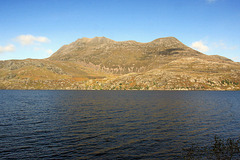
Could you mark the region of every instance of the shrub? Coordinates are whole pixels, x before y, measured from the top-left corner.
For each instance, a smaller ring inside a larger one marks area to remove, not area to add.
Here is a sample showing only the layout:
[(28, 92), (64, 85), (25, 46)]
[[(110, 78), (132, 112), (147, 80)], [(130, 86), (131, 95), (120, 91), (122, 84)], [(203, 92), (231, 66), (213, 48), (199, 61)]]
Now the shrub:
[(187, 159), (211, 159), (224, 160), (229, 159), (227, 160), (236, 159), (240, 159), (240, 139), (235, 139), (229, 138), (225, 140), (226, 139), (221, 139), (215, 135), (213, 144), (210, 146), (205, 146), (201, 147), (197, 145), (193, 144), (192, 146), (188, 148), (184, 148), (182, 154), (182, 158)]

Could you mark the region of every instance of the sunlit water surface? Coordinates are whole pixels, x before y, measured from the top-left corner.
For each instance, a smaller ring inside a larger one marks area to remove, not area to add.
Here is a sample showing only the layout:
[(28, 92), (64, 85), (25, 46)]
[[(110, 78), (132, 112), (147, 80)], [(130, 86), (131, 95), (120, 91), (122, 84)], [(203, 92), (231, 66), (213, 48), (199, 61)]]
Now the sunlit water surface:
[(200, 145), (205, 145), (211, 142), (215, 135), (224, 138), (235, 138), (240, 136), (240, 92), (218, 91), (28, 91), (0, 90), (0, 159), (36, 159), (40, 158), (45, 159), (175, 159), (180, 156), (183, 148), (189, 146), (193, 143), (197, 143)]

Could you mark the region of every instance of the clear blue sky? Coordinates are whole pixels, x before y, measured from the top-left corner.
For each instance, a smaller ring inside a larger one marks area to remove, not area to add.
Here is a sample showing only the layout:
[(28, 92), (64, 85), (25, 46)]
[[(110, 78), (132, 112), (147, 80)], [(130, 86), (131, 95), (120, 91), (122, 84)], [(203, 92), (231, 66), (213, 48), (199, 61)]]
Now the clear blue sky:
[(130, 40), (135, 40), (141, 42), (148, 42), (158, 38), (171, 36), (175, 37), (188, 46), (193, 47), (209, 55), (218, 54), (235, 60), (240, 62), (240, 0), (0, 0), (0, 60), (34, 58), (45, 58), (49, 56), (63, 45), (71, 43), (79, 38), (86, 37), (92, 38), (96, 36), (103, 36), (117, 41)]

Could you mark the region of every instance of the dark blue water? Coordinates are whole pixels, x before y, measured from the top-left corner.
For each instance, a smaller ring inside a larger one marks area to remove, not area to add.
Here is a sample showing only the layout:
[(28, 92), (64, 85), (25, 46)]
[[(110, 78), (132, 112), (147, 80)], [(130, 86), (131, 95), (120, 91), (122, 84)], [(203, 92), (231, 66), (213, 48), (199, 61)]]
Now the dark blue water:
[(221, 138), (235, 138), (240, 136), (240, 92), (218, 91), (28, 91), (0, 90), (0, 159), (111, 159), (175, 159), (180, 156), (183, 148), (193, 143), (207, 145), (216, 134)]

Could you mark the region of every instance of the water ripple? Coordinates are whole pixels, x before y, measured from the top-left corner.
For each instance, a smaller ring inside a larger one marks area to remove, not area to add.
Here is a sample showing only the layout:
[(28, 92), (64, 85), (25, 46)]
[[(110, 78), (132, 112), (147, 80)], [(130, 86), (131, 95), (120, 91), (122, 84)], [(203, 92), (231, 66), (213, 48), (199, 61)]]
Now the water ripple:
[(188, 92), (182, 91), (178, 92), (174, 91), (170, 92), (166, 91), (64, 91), (0, 91), (0, 100), (4, 102), (0, 104), (0, 155), (1, 159), (175, 159), (179, 157), (181, 153), (181, 149), (194, 143), (207, 144), (214, 135), (218, 135), (225, 138), (230, 137), (238, 137), (240, 132), (239, 121), (240, 123), (240, 92)]

